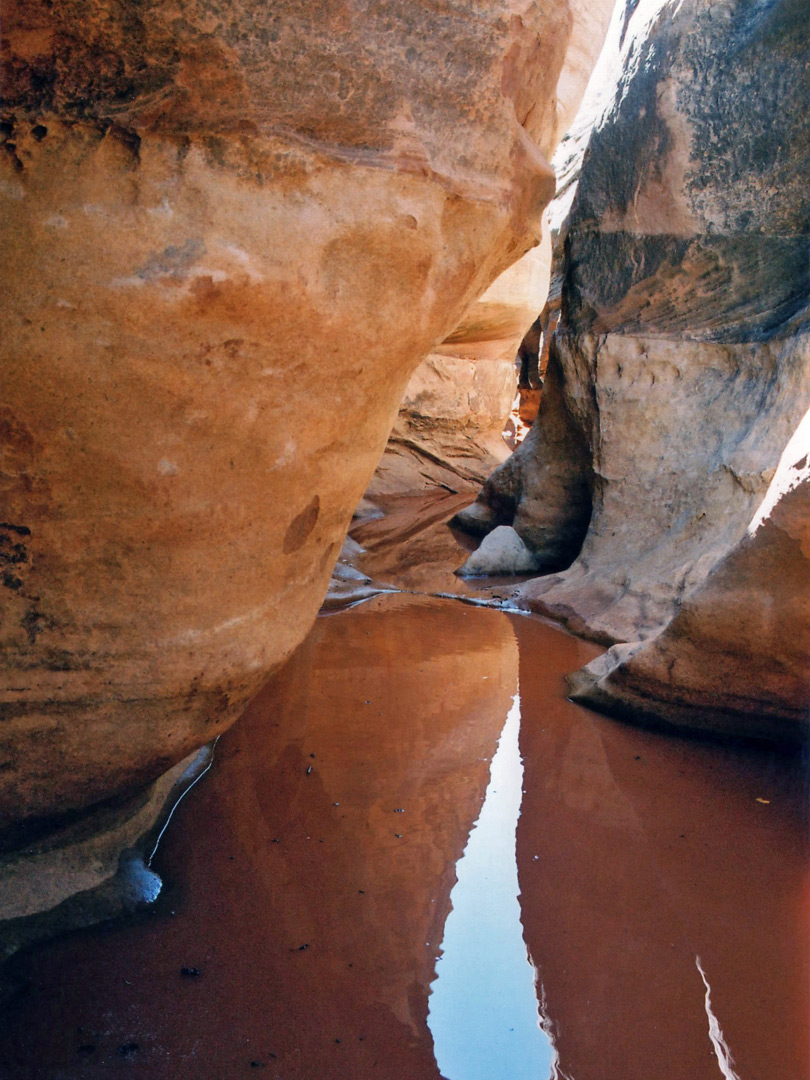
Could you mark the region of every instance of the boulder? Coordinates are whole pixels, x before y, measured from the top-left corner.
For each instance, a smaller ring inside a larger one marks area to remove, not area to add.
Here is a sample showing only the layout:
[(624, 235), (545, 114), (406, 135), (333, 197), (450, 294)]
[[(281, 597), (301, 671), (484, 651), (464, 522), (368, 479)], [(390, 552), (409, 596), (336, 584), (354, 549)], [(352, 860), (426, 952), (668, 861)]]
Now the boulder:
[(469, 557), (457, 573), (464, 577), (499, 575), (509, 575), (530, 573), (538, 569), (538, 562), (536, 557), (523, 541), (517, 532), (510, 526), (503, 525), (497, 527), (482, 540), (481, 544)]

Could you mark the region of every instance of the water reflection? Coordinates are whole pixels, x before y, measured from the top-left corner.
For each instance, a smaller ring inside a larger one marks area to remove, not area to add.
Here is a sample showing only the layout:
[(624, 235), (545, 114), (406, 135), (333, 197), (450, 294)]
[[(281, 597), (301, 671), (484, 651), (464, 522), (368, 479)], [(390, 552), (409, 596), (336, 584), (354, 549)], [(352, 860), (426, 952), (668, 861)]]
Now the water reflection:
[(550, 1074), (553, 1057), (552, 1047), (539, 1025), (534, 969), (528, 958), (521, 927), (515, 840), (522, 795), (523, 765), (519, 752), (520, 704), (519, 693), (513, 699), (493, 761), (484, 805), (457, 868), (457, 882), (451, 893), (452, 910), (447, 921), (430, 1002), (428, 1022), (440, 1071), (447, 1080), (536, 1080)]
[[(513, 621), (519, 644), (523, 720), (520, 745), (525, 765), (525, 794), (518, 829), (517, 849), (525, 939), (542, 979), (562, 1074), (580, 1080), (733, 1080), (806, 1080), (810, 1075), (810, 971), (807, 924), (810, 889), (806, 776), (798, 760), (763, 751), (664, 736), (617, 723), (559, 700), (554, 666), (536, 659), (549, 647), (549, 631), (534, 619)], [(711, 986), (709, 1017), (704, 982), (696, 955)]]
[[(391, 595), (319, 622), (305, 645), (220, 743), (216, 765), (180, 804), (154, 861), (166, 884), (152, 916), (139, 923), (97, 929), (42, 947), (17, 963), (28, 990), (0, 1018), (0, 1076), (5, 1080), (232, 1080), (249, 1075), (275, 1080), (439, 1080), (439, 1067), (450, 1080), (567, 1077), (583, 1080), (805, 1080), (810, 1074), (807, 1033), (810, 987), (806, 925), (810, 887), (806, 793), (798, 764), (768, 754), (696, 743), (622, 726), (567, 702), (562, 673), (582, 666), (598, 651), (537, 620), (447, 601)], [(542, 982), (541, 1011), (560, 1063), (537, 1029), (537, 1002), (518, 922)], [(492, 892), (485, 906), (475, 861), (484, 862)], [(480, 1072), (463, 1073), (466, 1042)], [(517, 819), (518, 910), (512, 840)], [(508, 957), (512, 972), (500, 978), (492, 965)], [(506, 1058), (513, 1038), (520, 1043), (518, 1064)], [(520, 685), (520, 771), (515, 694)], [(444, 932), (444, 952), (436, 982), (436, 954)], [(500, 837), (495, 853), (485, 841), (490, 829)], [(460, 987), (475, 992), (461, 1005)]]

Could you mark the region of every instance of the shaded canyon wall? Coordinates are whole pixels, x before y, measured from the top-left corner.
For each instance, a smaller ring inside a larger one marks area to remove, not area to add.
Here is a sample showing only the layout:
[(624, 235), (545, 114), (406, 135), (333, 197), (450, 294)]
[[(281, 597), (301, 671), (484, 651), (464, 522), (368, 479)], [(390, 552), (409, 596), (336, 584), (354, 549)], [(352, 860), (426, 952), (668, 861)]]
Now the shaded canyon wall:
[[(695, 704), (686, 723), (736, 731), (742, 714), (764, 712), (762, 731), (790, 733), (797, 714), (810, 715), (805, 596), (783, 604), (784, 580), (806, 588), (806, 542), (797, 533), (802, 495), (796, 494), (778, 511), (795, 525), (776, 518), (751, 540), (744, 539), (786, 446), (810, 405), (809, 279), (810, 209), (806, 180), (810, 155), (810, 36), (803, 7), (787, 0), (764, 7), (741, 0), (678, 4), (628, 6), (622, 79), (586, 153), (566, 238), (561, 323), (553, 344), (541, 412), (529, 438), (486, 486), (467, 518), (482, 530), (508, 519), (553, 573), (519, 588), (518, 602), (605, 643), (644, 641), (678, 616), (658, 646), (642, 651), (627, 669), (645, 689), (647, 714), (666, 713), (671, 695)], [(673, 648), (684, 665), (663, 682), (651, 672), (654, 653), (657, 673)], [(714, 674), (703, 684), (685, 658), (702, 649)], [(724, 615), (709, 615), (723, 580), (737, 598)], [(786, 536), (779, 559), (758, 554), (775, 534)], [(718, 684), (733, 674), (743, 685), (721, 693)], [(792, 638), (794, 651), (786, 660), (779, 640)], [(732, 566), (741, 581), (729, 585)]]

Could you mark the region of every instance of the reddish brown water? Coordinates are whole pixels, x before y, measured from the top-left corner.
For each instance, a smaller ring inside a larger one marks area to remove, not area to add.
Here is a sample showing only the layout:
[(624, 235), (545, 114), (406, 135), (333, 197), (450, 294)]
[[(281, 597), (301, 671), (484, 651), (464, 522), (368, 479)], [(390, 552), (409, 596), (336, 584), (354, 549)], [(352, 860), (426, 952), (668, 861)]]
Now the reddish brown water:
[[(616, 724), (567, 702), (562, 676), (598, 651), (536, 620), (445, 600), (386, 595), (349, 611), (321, 619), (291, 663), (219, 745), (217, 764), (180, 805), (156, 861), (168, 884), (154, 914), (134, 924), (86, 932), (40, 948), (17, 963), (27, 988), (1, 1019), (0, 1078), (11, 1080), (138, 1077), (147, 1080), (223, 1080), (250, 1075), (307, 1080), (435, 1080), (439, 1076), (428, 1022), (429, 996), (459, 860), (482, 806), (494, 750), (515, 695), (519, 691), (525, 793), (516, 836), (522, 930), (544, 994), (544, 1013), (559, 1055), (559, 1077), (582, 1080), (806, 1080), (810, 1073), (807, 923), (810, 894), (807, 805), (799, 764), (774, 755), (673, 739)], [(712, 1018), (734, 1061), (728, 1065), (709, 1035)], [(498, 991), (483, 975), (471, 992), (485, 996)], [(709, 1012), (697, 957), (711, 989)], [(487, 1080), (513, 1080), (508, 1070)]]
[(377, 500), (385, 512), (383, 517), (355, 524), (349, 532), (365, 551), (355, 561), (355, 565), (378, 585), (420, 593), (445, 595), (454, 594), (464, 598), (492, 600), (508, 597), (517, 584), (528, 579), (532, 575), (513, 575), (508, 577), (462, 578), (453, 572), (461, 566), (481, 540), (447, 527), (449, 518), (473, 501), (473, 493), (442, 493), (414, 496), (383, 497)]

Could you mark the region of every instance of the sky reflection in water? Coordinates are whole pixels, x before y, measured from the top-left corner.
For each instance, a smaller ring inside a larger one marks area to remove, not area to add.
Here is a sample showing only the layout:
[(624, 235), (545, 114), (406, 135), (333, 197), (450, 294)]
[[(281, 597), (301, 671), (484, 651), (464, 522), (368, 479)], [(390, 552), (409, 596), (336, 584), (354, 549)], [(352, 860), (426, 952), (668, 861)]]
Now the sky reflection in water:
[(431, 989), (428, 1020), (439, 1070), (447, 1080), (539, 1080), (552, 1074), (556, 1053), (539, 1024), (534, 969), (528, 957), (521, 924), (516, 855), (516, 831), (522, 798), (523, 766), (519, 751), (520, 697), (516, 694), (500, 737), (482, 810), (457, 869), (458, 880), (451, 894), (452, 910), (446, 922), (441, 956), (437, 963), (437, 978)]

